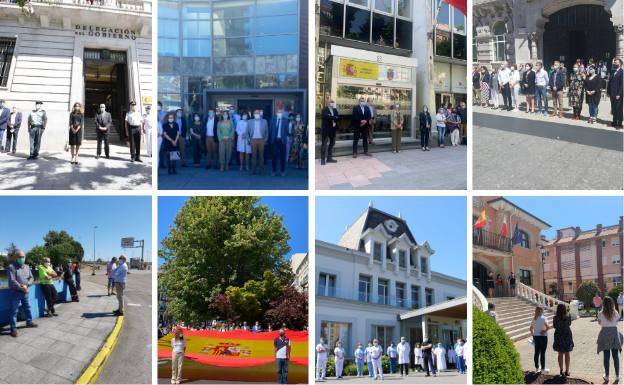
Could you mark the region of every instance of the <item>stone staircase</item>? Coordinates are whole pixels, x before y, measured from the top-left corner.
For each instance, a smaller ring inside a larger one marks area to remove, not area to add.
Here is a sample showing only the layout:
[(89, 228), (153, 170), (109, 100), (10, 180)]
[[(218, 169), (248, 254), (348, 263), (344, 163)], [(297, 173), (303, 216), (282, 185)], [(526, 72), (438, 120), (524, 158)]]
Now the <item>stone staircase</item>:
[[(516, 342), (523, 339), (530, 337), (529, 328), (533, 318), (536, 305), (520, 297), (502, 297), (500, 298), (489, 298), (487, 301), (494, 304), (497, 315), (497, 322), (505, 331), (512, 341)], [(545, 307), (544, 312), (550, 326), (552, 326), (552, 320), (555, 314), (549, 309)]]

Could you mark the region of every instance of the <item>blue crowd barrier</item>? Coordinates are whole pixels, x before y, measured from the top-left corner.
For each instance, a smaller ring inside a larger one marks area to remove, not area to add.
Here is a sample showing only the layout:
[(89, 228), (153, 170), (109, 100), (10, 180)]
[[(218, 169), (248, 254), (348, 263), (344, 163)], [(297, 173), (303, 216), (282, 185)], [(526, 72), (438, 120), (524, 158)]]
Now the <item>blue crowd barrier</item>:
[[(45, 299), (40, 284), (35, 284), (29, 288), (28, 296), (32, 315), (34, 320), (41, 317), (45, 314)], [(13, 295), (10, 289), (6, 288), (4, 289), (0, 289), (0, 326), (9, 325), (11, 314), (11, 299)], [(67, 284), (63, 281), (54, 280), (54, 285), (58, 293), (57, 301), (60, 302), (71, 301), (71, 296)], [(18, 320), (24, 320), (24, 314), (21, 308), (18, 312)]]

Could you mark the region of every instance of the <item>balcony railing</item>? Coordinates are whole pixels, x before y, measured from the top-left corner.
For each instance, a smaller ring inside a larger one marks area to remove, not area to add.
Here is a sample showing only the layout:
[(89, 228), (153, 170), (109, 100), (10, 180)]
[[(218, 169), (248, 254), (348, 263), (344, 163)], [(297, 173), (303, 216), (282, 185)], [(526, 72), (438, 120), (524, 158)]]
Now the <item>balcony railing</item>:
[(401, 299), (400, 297), (392, 296), (381, 296), (376, 294), (363, 292), (356, 292), (332, 288), (328, 289), (323, 287), (317, 290), (317, 296), (322, 297), (326, 297), (342, 299), (356, 301), (365, 303), (385, 305), (405, 309), (414, 309), (420, 307), (418, 303), (413, 303), (410, 297)]
[[(77, 6), (89, 8), (112, 9), (134, 12), (145, 13), (152, 13), (152, 0), (31, 0), (31, 5), (42, 4), (46, 4), (60, 6), (66, 5), (69, 6)], [(0, 0), (0, 4), (16, 4), (16, 0)]]
[(493, 233), (480, 229), (473, 229), (473, 245), (478, 246), (510, 253), (512, 250), (512, 242), (511, 238), (504, 237), (499, 234)]

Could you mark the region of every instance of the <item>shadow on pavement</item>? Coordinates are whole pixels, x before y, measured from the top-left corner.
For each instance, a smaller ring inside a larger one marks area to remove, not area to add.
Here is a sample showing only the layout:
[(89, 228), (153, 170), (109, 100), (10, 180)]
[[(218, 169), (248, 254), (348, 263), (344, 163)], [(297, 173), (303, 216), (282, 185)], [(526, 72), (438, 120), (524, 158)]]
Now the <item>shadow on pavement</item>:
[(95, 313), (83, 313), (81, 317), (89, 319), (94, 318), (98, 318), (113, 317), (117, 317), (117, 315), (116, 315), (111, 312), (99, 312)]

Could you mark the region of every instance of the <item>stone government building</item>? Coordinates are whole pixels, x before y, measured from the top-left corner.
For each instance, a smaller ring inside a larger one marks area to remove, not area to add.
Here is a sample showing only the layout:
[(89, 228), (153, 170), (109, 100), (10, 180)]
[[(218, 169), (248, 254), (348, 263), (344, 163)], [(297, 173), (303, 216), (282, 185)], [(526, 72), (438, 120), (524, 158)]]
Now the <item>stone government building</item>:
[(593, 58), (597, 61), (610, 59), (614, 57), (624, 57), (624, 0), (473, 0), (473, 64), (498, 64), (506, 60), (512, 63), (521, 63), (541, 61), (551, 63), (555, 60), (562, 60), (569, 69), (576, 59), (580, 58), (586, 61)]

